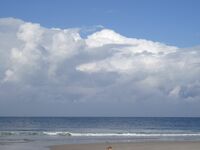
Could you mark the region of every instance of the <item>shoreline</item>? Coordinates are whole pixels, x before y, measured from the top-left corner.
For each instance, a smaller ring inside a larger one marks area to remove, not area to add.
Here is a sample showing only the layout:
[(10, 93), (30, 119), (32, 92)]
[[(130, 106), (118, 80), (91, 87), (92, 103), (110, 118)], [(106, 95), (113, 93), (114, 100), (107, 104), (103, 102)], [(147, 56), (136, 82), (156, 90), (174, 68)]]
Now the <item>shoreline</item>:
[(200, 148), (200, 141), (148, 141), (146, 142), (123, 142), (113, 143), (115, 142), (109, 143), (110, 142), (100, 143), (82, 144), (70, 144), (58, 145), (50, 146), (49, 149), (52, 150), (106, 150), (107, 147), (110, 146), (112, 147), (112, 150), (199, 150)]

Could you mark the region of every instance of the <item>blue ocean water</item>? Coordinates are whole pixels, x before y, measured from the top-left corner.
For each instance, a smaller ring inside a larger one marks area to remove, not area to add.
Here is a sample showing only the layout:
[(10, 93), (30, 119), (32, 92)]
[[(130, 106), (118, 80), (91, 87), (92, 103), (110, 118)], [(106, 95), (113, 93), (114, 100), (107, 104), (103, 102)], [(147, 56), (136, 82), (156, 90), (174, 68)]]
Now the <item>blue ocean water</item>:
[(25, 149), (30, 150), (36, 149), (37, 146), (41, 148), (47, 146), (54, 144), (75, 143), (107, 142), (124, 141), (133, 141), (156, 140), (200, 140), (200, 118), (180, 118), (172, 117), (174, 118), (144, 117), (0, 117), (0, 150), (2, 149), (6, 150), (7, 149), (12, 150), (12, 147), (14, 144), (15, 150), (17, 145), (21, 150)]

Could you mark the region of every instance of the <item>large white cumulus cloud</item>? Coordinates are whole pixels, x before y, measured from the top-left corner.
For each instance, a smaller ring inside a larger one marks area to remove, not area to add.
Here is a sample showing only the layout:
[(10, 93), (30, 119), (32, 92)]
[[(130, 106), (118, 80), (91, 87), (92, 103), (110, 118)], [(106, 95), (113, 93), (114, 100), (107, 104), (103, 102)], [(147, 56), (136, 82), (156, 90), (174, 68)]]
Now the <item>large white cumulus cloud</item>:
[[(17, 95), (19, 99), (27, 99), (55, 101), (87, 102), (102, 101), (109, 102), (113, 101), (137, 103), (139, 101), (156, 101), (163, 102), (161, 101), (184, 102), (198, 102), (200, 98), (200, 47), (188, 48), (179, 48), (175, 46), (170, 46), (159, 42), (155, 42), (143, 39), (128, 38), (109, 29), (102, 29), (93, 33), (85, 38), (81, 37), (81, 29), (61, 29), (53, 28), (49, 29), (35, 23), (25, 22), (18, 19), (8, 18), (0, 19), (0, 100), (13, 100)], [(5, 92), (9, 89), (13, 89), (12, 92)]]

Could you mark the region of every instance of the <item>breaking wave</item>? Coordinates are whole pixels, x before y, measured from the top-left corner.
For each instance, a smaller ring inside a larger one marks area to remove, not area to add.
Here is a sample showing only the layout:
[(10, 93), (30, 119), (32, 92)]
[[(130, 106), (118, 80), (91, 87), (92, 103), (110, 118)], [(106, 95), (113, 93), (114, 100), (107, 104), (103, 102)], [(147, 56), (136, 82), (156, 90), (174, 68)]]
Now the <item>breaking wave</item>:
[(78, 133), (62, 131), (57, 132), (53, 131), (0, 131), (0, 135), (1, 137), (4, 136), (66, 136), (71, 137), (69, 136), (78, 137), (182, 137), (195, 136), (199, 136), (200, 138), (200, 133)]

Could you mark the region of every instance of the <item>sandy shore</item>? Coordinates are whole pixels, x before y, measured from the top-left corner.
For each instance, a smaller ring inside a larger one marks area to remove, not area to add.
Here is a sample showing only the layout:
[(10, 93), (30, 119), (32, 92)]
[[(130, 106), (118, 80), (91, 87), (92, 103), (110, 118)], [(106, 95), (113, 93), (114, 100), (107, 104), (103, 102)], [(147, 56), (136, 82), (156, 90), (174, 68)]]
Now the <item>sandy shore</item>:
[(186, 141), (188, 142), (145, 142), (127, 143), (114, 143), (88, 144), (72, 144), (53, 146), (52, 145), (51, 150), (106, 150), (106, 147), (111, 146), (112, 146), (112, 150), (200, 150), (200, 142), (190, 142)]

